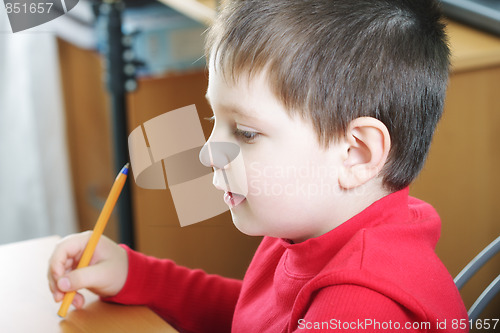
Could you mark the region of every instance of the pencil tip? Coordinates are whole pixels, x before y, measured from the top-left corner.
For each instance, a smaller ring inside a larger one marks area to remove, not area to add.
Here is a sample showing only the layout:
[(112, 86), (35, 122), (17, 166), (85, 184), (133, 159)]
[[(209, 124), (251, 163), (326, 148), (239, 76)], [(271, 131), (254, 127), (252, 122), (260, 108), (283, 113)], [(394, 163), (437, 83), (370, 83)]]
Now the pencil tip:
[(128, 163), (121, 169), (120, 173), (126, 175), (128, 175), (130, 163)]

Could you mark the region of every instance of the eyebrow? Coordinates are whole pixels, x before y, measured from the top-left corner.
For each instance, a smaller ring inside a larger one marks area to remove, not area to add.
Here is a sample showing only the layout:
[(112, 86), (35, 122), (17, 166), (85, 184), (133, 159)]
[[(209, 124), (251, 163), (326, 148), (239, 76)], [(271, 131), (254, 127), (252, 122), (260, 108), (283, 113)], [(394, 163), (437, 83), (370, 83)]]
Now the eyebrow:
[[(253, 120), (261, 120), (261, 119), (257, 117), (252, 115), (253, 112), (249, 112), (241, 109), (239, 106), (229, 105), (225, 105), (224, 108), (230, 112), (228, 113), (240, 115), (238, 116), (245, 118), (247, 118)], [(205, 97), (209, 104), (212, 105), (212, 104), (208, 95), (206, 93)], [(216, 117), (214, 115), (212, 118)]]

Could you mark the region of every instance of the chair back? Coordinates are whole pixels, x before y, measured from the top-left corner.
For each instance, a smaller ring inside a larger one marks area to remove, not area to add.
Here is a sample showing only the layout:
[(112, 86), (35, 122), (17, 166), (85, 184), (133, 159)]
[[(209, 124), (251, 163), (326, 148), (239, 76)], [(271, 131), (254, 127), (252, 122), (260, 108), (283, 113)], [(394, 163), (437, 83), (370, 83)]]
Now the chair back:
[[(456, 277), (454, 281), (458, 289), (461, 289), (470, 278), (490, 259), (497, 253), (500, 251), (500, 236), (499, 236), (476, 256)], [(469, 319), (474, 323), (484, 309), (500, 290), (500, 273), (479, 296), (471, 307), (468, 312)]]

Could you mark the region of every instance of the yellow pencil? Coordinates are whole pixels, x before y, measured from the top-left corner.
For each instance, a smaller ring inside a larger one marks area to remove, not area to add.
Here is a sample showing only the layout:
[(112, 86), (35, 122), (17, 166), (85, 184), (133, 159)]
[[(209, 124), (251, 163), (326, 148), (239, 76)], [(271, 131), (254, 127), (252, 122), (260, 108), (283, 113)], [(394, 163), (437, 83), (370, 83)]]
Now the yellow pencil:
[[(98, 242), (104, 230), (120, 194), (125, 183), (128, 174), (129, 164), (128, 162), (121, 170), (116, 178), (94, 228), (92, 233), (77, 267), (77, 269), (88, 266), (93, 255)], [(64, 318), (77, 292), (73, 291), (71, 292), (67, 292), (65, 295), (58, 313), (59, 316)]]

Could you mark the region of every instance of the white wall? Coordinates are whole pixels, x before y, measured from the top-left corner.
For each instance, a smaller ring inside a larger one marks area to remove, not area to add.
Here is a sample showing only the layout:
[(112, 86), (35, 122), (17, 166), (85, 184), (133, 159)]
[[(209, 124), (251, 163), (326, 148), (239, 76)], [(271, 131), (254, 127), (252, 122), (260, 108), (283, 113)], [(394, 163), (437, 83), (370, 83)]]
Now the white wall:
[(52, 33), (36, 28), (24, 32), (12, 33), (4, 7), (0, 9), (0, 244), (54, 234), (64, 235), (76, 231), (76, 219), (71, 184), (64, 124), (64, 113), (61, 92), (56, 40)]

